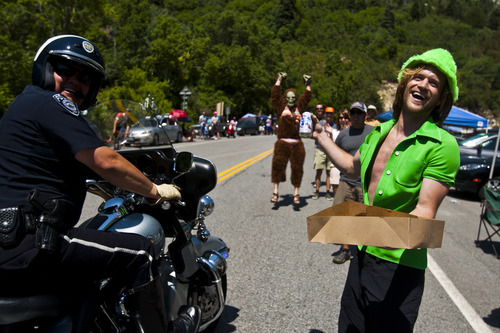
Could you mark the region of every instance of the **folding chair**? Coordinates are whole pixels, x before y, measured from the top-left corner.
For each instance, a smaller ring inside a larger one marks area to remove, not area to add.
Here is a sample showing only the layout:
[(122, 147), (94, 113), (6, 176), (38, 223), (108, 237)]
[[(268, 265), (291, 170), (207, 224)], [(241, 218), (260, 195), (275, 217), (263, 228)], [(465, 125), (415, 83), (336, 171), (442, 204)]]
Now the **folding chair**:
[[(481, 213), (478, 232), (476, 243), (477, 245), (479, 241), (490, 243), (497, 258), (500, 259), (497, 250), (493, 241), (492, 237), (496, 235), (500, 238), (500, 190), (495, 187), (491, 188), (487, 186), (483, 186), (483, 198), (481, 202)], [(482, 228), (484, 228), (488, 236), (487, 238), (480, 240), (480, 234)]]

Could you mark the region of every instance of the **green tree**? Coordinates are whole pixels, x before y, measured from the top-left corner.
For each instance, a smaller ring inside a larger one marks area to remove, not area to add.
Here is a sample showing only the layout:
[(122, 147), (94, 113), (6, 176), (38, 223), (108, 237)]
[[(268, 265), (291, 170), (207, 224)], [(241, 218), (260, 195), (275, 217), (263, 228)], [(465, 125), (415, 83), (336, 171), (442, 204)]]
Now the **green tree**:
[(495, 30), (499, 30), (500, 26), (500, 8), (498, 7), (494, 9), (493, 9), (490, 14), (488, 18), (488, 25), (487, 23), (488, 28)]
[(300, 14), (297, 8), (295, 0), (279, 0), (279, 5), (275, 8), (274, 19), (274, 28), (276, 32), (278, 37), (283, 41), (289, 40), (295, 38), (295, 31), (299, 23), (300, 19)]
[(383, 80), (394, 82), (398, 68), (410, 56), (438, 46), (452, 51), (458, 66), (461, 93), (458, 105), (475, 112), (498, 112), (500, 82), (498, 65), (500, 61), (500, 4), (493, 0), (429, 0), (425, 2), (413, 0), (236, 0), (177, 1), (173, 0), (64, 0), (7, 0), (0, 7), (0, 53), (0, 116), (14, 97), (30, 82), (32, 62), (36, 50), (47, 38), (57, 34), (76, 34), (85, 36), (94, 42), (104, 55), (107, 77), (99, 99), (124, 97), (140, 101), (150, 93), (165, 112), (181, 105), (180, 90), (187, 85), (192, 91), (188, 111), (192, 117), (202, 110), (211, 111), (220, 100), (232, 108), (233, 115), (241, 115), (247, 112), (266, 112), (270, 111), (269, 92), (276, 72), (283, 70), (290, 74), (286, 85), (302, 91), (301, 74), (313, 75), (313, 101), (332, 105), (336, 108), (350, 105), (355, 99), (376, 105), (378, 101), (377, 89)]

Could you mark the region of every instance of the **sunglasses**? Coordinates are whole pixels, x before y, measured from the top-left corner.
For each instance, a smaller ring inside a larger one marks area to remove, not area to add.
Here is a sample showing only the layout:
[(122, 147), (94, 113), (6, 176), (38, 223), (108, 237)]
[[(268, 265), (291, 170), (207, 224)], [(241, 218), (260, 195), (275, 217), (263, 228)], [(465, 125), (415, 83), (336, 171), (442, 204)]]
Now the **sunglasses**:
[(340, 119), (349, 119), (349, 117), (345, 117), (341, 116), (341, 117), (338, 118)]
[(349, 113), (352, 115), (364, 115), (365, 113), (359, 110), (351, 110)]
[(63, 63), (56, 63), (52, 65), (54, 70), (59, 76), (71, 77), (78, 73), (78, 78), (82, 83), (86, 84), (90, 84), (92, 80), (92, 79), (91, 75), (83, 70), (67, 65)]

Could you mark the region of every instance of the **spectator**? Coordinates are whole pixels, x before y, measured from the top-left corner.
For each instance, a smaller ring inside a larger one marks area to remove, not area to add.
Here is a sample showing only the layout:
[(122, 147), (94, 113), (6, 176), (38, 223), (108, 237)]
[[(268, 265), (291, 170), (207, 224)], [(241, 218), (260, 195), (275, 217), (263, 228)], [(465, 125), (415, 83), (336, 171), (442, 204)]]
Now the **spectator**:
[(369, 105), (367, 110), (366, 121), (365, 119), (365, 124), (370, 125), (374, 127), (379, 125), (380, 123), (379, 121), (374, 118), (377, 114), (378, 114), (377, 109), (374, 105)]
[(219, 139), (220, 137), (220, 132), (219, 134), (220, 128), (219, 130), (220, 124), (219, 118), (216, 111), (214, 111), (211, 118), (212, 129), (213, 133), (212, 134), (212, 139)]
[(268, 118), (266, 119), (265, 132), (266, 135), (272, 135), (273, 133), (273, 123), (272, 114), (269, 114)]
[[(331, 136), (332, 140), (335, 141), (341, 131), (350, 126), (350, 122), (349, 111), (347, 108), (343, 108), (340, 112), (336, 122), (336, 126), (332, 127), (332, 131)], [(330, 177), (330, 183), (332, 188), (332, 192), (335, 197), (339, 185), (340, 179), (340, 172), (336, 166), (331, 162)]]
[[(325, 198), (328, 200), (332, 200), (332, 197), (329, 192), (330, 188), (330, 174), (331, 164), (325, 153), (320, 145), (316, 143), (315, 147), (314, 160), (314, 169), (316, 170), (315, 177), (315, 192), (312, 199), (317, 200), (319, 197), (319, 191), (321, 183), (321, 178), (323, 170), (325, 170), (326, 176), (326, 191)], [(317, 104), (315, 109), (316, 111), (316, 116), (320, 124), (324, 127), (327, 121), (325, 117), (325, 110), (323, 104)], [(332, 111), (328, 113), (333, 113), (333, 108), (329, 107)]]
[(182, 129), (183, 135), (189, 142), (193, 142), (194, 140), (194, 131), (190, 128), (188, 131), (185, 127), (185, 123), (182, 123), (181, 127)]
[(336, 129), (337, 127), (334, 120), (334, 108), (332, 107), (327, 107), (325, 110), (325, 119), (328, 124), (332, 127)]
[(207, 135), (206, 131), (206, 127), (207, 117), (205, 111), (204, 112), (203, 110), (202, 115), (199, 116), (199, 122), (201, 130), (201, 134), (203, 138), (204, 137)]
[[(350, 127), (341, 131), (335, 141), (336, 145), (348, 153), (353, 156), (358, 150), (364, 141), (366, 137), (374, 127), (364, 124), (367, 108), (365, 104), (361, 102), (356, 102), (351, 105), (349, 112), (351, 123)], [(339, 184), (337, 191), (335, 195), (333, 204), (335, 205), (350, 200), (359, 202), (363, 202), (363, 196), (360, 176), (353, 179), (341, 172)], [(333, 263), (342, 264), (351, 258), (349, 247), (347, 244), (343, 244), (340, 252), (333, 259)]]
[[(378, 126), (370, 133), (354, 157), (342, 151), (323, 133), (320, 125), (316, 123), (313, 137), (319, 141), (331, 159), (342, 172), (353, 177), (361, 177), (363, 189), (364, 203), (427, 218), (434, 218), (439, 207), (454, 181), (460, 162), (458, 145), (454, 137), (439, 127), (447, 117), (453, 104), (458, 99), (457, 72), (456, 65), (452, 55), (444, 49), (433, 49), (422, 54), (413, 56), (404, 63), (398, 76), (398, 85), (393, 106), (393, 119)], [(339, 319), (339, 332), (412, 332), (418, 313), (424, 289), (425, 271), (427, 264), (427, 249), (393, 249), (359, 245), (350, 266), (342, 298)]]
[(234, 116), (231, 121), (230, 122), (230, 123), (233, 128), (234, 134), (234, 138), (237, 138), (237, 126), (238, 122)]

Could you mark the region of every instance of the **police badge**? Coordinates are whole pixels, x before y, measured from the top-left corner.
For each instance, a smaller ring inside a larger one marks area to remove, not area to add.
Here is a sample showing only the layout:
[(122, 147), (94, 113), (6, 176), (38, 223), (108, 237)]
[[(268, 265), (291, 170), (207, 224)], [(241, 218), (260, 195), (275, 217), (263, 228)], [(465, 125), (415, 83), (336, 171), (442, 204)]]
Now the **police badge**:
[(60, 106), (61, 105), (65, 110), (69, 112), (73, 115), (75, 116), (79, 116), (80, 112), (77, 105), (73, 102), (69, 100), (64, 96), (60, 94), (56, 94), (52, 96)]

